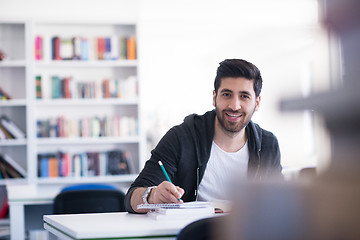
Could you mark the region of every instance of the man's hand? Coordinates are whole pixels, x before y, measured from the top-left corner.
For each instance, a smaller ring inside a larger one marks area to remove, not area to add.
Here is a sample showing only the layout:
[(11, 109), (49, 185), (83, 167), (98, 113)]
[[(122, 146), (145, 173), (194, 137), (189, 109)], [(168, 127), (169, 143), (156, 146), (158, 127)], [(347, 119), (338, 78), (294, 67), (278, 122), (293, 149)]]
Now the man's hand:
[[(181, 199), (184, 193), (183, 189), (167, 181), (164, 181), (155, 188), (151, 189), (151, 191), (148, 198), (148, 202), (152, 204), (167, 203), (174, 203), (183, 202)], [(137, 209), (137, 205), (141, 204), (143, 203), (142, 198), (143, 193), (147, 189), (144, 187), (140, 187), (136, 189), (135, 189), (131, 196), (130, 203), (133, 210), (138, 213), (145, 213), (149, 211), (148, 209)]]
[(175, 203), (179, 202), (179, 198), (181, 203), (182, 202), (181, 198), (184, 194), (184, 190), (181, 188), (167, 181), (163, 181), (163, 182), (153, 189), (152, 190), (149, 196), (148, 201), (148, 202), (153, 204), (166, 203)]

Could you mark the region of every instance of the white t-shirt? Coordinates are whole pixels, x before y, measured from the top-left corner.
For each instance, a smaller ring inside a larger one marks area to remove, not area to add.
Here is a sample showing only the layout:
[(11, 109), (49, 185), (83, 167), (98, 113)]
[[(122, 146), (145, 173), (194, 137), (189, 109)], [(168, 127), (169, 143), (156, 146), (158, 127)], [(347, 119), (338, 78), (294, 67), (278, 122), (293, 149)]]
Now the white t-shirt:
[(248, 170), (248, 164), (249, 156), (248, 143), (246, 142), (244, 146), (240, 150), (236, 152), (226, 152), (216, 145), (213, 141), (209, 160), (202, 179), (199, 186), (198, 193), (198, 200), (203, 201), (211, 201), (228, 200), (226, 198), (228, 189), (234, 181), (240, 178), (246, 179)]

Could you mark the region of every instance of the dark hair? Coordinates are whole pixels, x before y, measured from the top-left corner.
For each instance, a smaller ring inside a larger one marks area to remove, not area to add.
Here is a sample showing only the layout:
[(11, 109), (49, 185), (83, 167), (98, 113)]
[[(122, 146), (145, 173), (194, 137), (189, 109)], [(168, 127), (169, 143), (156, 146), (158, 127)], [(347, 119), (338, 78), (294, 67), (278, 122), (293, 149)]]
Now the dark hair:
[(226, 77), (231, 77), (235, 78), (239, 77), (243, 77), (250, 80), (254, 80), (254, 90), (257, 98), (259, 96), (262, 88), (262, 78), (259, 70), (256, 66), (251, 63), (241, 59), (226, 59), (220, 63), (220, 65), (217, 70), (217, 74), (214, 83), (214, 87), (216, 94), (221, 84), (221, 80)]

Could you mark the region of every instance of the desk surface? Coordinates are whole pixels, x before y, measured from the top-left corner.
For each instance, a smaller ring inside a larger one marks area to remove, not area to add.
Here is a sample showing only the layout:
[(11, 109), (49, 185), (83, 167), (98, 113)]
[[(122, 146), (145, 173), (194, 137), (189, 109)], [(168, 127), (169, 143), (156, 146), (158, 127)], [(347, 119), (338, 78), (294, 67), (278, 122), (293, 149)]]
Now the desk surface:
[(44, 228), (48, 230), (51, 233), (58, 236), (66, 236), (70, 239), (96, 239), (113, 238), (154, 237), (175, 237), (180, 231), (184, 227), (188, 224), (198, 219), (193, 217), (188, 219), (173, 220), (156, 220), (146, 214), (132, 214), (124, 212), (120, 213), (82, 214), (52, 215), (46, 215), (43, 217), (44, 221)]

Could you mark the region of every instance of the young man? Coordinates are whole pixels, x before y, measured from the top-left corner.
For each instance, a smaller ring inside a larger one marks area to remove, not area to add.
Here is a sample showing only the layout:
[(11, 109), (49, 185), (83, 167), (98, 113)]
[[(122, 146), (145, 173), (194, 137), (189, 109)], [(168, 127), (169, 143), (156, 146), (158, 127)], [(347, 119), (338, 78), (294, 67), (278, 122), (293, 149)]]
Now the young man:
[[(160, 141), (152, 153), (151, 157), (146, 163), (144, 168), (128, 190), (125, 202), (127, 211), (140, 213), (146, 211), (137, 209), (137, 204), (148, 203), (168, 203), (182, 201), (186, 202), (196, 200), (213, 201), (221, 199), (228, 199), (224, 195), (233, 176), (260, 180), (266, 178), (277, 176), (281, 176), (280, 152), (277, 139), (272, 133), (261, 128), (251, 121), (252, 115), (258, 110), (261, 98), (260, 94), (262, 86), (262, 80), (260, 72), (253, 64), (241, 59), (229, 59), (220, 63), (214, 83), (213, 102), (215, 109), (202, 115), (193, 114), (185, 118), (183, 123), (170, 129)], [(168, 182), (157, 161), (162, 162), (172, 182)]]

